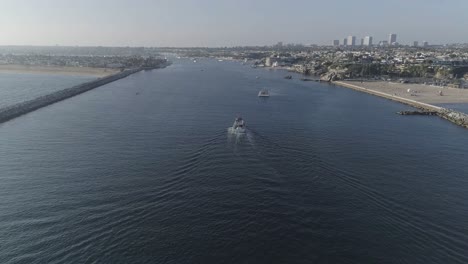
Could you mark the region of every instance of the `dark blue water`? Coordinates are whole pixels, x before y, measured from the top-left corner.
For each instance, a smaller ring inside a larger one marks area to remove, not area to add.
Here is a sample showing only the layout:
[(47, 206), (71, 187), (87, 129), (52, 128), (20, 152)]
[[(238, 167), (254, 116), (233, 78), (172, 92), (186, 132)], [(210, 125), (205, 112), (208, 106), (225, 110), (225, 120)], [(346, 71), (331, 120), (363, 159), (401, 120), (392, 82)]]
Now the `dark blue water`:
[[(253, 69), (236, 62), (220, 62), (201, 60), (197, 63), (182, 60), (165, 69), (140, 73), (15, 119), (0, 126), (0, 263), (468, 263), (468, 131), (436, 117), (422, 116), (399, 116), (394, 112), (407, 108), (400, 104), (343, 88), (317, 83), (283, 79), (285, 72)], [(236, 114), (242, 114), (250, 131), (244, 136), (228, 136), (226, 128), (232, 124)], [(270, 89), (271, 98), (260, 101), (256, 94), (263, 87)]]

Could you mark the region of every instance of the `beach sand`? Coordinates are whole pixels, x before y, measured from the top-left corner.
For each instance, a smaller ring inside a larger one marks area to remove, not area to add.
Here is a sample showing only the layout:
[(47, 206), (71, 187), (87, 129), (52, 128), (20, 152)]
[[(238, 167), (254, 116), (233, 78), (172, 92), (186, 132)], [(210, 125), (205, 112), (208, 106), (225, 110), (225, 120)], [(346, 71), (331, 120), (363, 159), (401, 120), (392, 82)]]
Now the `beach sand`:
[[(468, 89), (463, 89), (442, 87), (438, 87), (420, 84), (405, 84), (380, 81), (370, 82), (348, 81), (342, 81), (345, 83), (358, 86), (363, 88), (388, 94), (424, 103), (436, 105), (440, 104), (461, 103), (468, 103)], [(443, 96), (439, 96), (439, 91), (442, 91)], [(412, 92), (407, 92), (409, 88)]]
[(66, 66), (62, 67), (58, 66), (34, 66), (6, 64), (7, 65), (0, 65), (0, 73), (15, 73), (19, 74), (23, 73), (40, 74), (58, 74), (62, 75), (85, 76), (89, 76), (102, 77), (113, 74), (120, 71), (117, 69), (97, 68), (85, 67), (70, 67)]

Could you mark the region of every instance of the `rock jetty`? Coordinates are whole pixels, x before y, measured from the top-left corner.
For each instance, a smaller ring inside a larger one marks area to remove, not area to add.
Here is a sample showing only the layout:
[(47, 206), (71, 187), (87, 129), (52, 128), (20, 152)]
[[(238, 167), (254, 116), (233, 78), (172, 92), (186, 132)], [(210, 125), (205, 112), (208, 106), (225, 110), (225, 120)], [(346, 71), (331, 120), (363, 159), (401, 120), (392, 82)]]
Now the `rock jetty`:
[(147, 68), (137, 68), (133, 69), (128, 69), (118, 73), (109, 76), (103, 77), (93, 81), (88, 82), (78, 85), (46, 95), (30, 100), (16, 104), (0, 109), (0, 123), (2, 123), (17, 117), (28, 113), (41, 108), (77, 95), (123, 78)]
[(338, 85), (377, 96), (396, 101), (416, 108), (422, 110), (422, 112), (414, 111), (410, 111), (400, 112), (404, 115), (415, 114), (436, 115), (458, 125), (463, 127), (468, 128), (468, 116), (467, 114), (450, 109), (445, 108), (405, 98), (370, 89), (364, 88), (356, 85), (343, 82), (339, 81), (332, 82)]

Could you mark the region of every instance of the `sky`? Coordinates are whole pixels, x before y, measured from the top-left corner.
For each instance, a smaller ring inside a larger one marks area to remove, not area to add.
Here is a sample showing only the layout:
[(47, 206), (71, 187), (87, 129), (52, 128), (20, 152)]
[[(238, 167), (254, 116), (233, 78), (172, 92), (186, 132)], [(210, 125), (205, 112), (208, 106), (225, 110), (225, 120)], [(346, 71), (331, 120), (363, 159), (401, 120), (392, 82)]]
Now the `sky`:
[(212, 47), (258, 45), (270, 45), (280, 41), (287, 43), (316, 44), (330, 44), (333, 39), (342, 39), (349, 35), (354, 35), (359, 39), (367, 35), (373, 36), (374, 42), (387, 39), (388, 33), (397, 33), (399, 43), (407, 44), (417, 40), (421, 42), (425, 40), (432, 44), (459, 43), (468, 43), (468, 0), (274, 0), (0, 0), (0, 45), (128, 46), (165, 47), (169, 46), (184, 47)]

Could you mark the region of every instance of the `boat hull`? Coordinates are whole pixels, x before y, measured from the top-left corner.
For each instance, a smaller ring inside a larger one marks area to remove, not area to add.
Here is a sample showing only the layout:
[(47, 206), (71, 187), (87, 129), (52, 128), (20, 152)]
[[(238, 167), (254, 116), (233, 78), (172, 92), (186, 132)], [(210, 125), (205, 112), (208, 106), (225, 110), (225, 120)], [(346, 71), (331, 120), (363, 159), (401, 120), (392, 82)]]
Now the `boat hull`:
[(258, 97), (269, 97), (270, 95), (268, 91), (269, 90), (263, 89), (260, 91), (259, 90)]
[(237, 128), (229, 127), (228, 130), (228, 132), (235, 134), (242, 134), (246, 133), (246, 132), (245, 128)]

